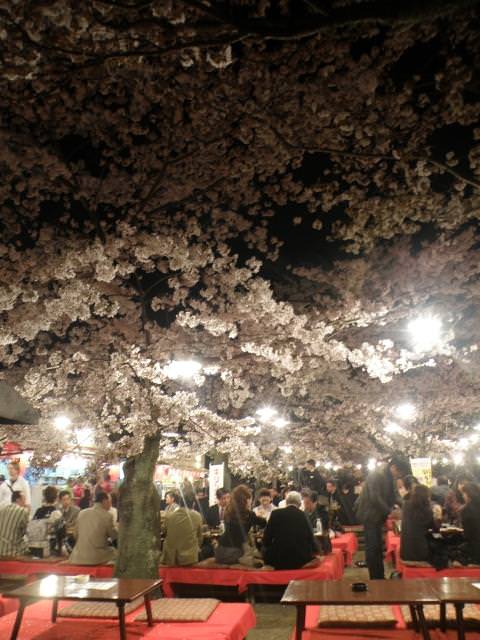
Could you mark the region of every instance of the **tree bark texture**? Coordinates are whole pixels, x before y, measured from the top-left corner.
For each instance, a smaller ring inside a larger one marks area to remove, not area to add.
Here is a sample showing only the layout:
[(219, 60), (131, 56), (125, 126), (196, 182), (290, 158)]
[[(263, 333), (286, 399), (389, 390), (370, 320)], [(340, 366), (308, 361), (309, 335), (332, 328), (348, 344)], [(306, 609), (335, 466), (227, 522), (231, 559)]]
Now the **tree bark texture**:
[(145, 438), (143, 452), (126, 460), (124, 464), (124, 480), (119, 491), (120, 514), (118, 552), (115, 573), (116, 577), (141, 578), (158, 578), (158, 567), (160, 548), (160, 499), (153, 483), (154, 470), (158, 458), (160, 436)]

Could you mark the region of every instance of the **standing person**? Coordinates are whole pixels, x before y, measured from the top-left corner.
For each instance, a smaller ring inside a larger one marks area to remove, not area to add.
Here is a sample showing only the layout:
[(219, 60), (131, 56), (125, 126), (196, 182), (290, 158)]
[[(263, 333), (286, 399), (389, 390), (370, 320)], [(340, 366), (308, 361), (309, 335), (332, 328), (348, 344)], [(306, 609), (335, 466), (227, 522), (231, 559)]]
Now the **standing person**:
[(81, 511), (78, 516), (75, 527), (74, 535), (76, 542), (68, 562), (75, 564), (83, 564), (88, 565), (103, 564), (112, 561), (115, 556), (115, 551), (109, 542), (116, 539), (117, 535), (112, 516), (109, 511), (111, 507), (111, 499), (108, 493), (101, 492), (96, 495), (94, 506)]
[(276, 507), (278, 507), (281, 500), (281, 495), (277, 488), (278, 487), (273, 486), (270, 490), (272, 500), (272, 504)]
[(217, 504), (210, 507), (209, 508), (206, 514), (206, 522), (210, 528), (216, 528), (220, 526), (220, 522), (224, 522), (225, 513), (230, 500), (230, 492), (224, 488), (219, 488), (216, 493)]
[(268, 521), (271, 514), (277, 507), (273, 505), (271, 497), (270, 489), (261, 489), (258, 495), (259, 505), (253, 509), (254, 513), (258, 516), (263, 518)]
[(315, 461), (313, 459), (309, 459), (305, 464), (305, 466), (301, 474), (301, 483), (303, 488), (307, 488), (319, 494), (324, 494), (326, 490), (326, 485), (325, 480), (316, 467)]
[(369, 572), (370, 579), (384, 579), (383, 548), (383, 526), (387, 517), (398, 500), (396, 495), (395, 486), (396, 479), (404, 476), (410, 471), (408, 462), (398, 457), (393, 457), (386, 466), (373, 472), (368, 475), (361, 493), (356, 504), (356, 511), (359, 521), (364, 527), (366, 555), (366, 561)]
[(13, 461), (8, 464), (8, 470), (9, 478), (7, 481), (7, 486), (10, 490), (12, 494), (15, 491), (20, 491), (22, 494), (25, 501), (25, 504), (29, 509), (31, 505), (31, 497), (30, 488), (28, 483), (20, 474), (20, 466), (18, 462)]
[(265, 562), (277, 569), (298, 569), (314, 559), (317, 553), (317, 545), (315, 541), (312, 528), (305, 514), (300, 509), (302, 499), (300, 493), (291, 490), (286, 499), (287, 505), (284, 509), (277, 509), (272, 513), (264, 533), (264, 554)]
[(0, 556), (7, 557), (13, 557), (23, 555), (27, 553), (28, 549), (25, 538), (29, 517), (25, 499), (21, 492), (16, 490), (11, 493), (11, 500), (10, 504), (0, 509)]
[(83, 497), (85, 488), (84, 482), (82, 478), (78, 477), (72, 488), (74, 504), (78, 507), (80, 506), (80, 502)]
[(225, 531), (219, 540), (219, 544), (215, 551), (216, 561), (221, 564), (243, 564), (247, 566), (262, 566), (262, 562), (255, 557), (254, 549), (250, 547), (248, 533), (253, 526), (265, 527), (266, 520), (257, 516), (251, 509), (252, 497), (250, 489), (245, 485), (239, 485), (234, 489), (225, 513)]
[(179, 503), (176, 510), (168, 512), (165, 519), (165, 526), (166, 536), (163, 548), (161, 563), (171, 566), (182, 566), (194, 564), (198, 562), (200, 548), (203, 542), (202, 525), (202, 518), (200, 514), (192, 509), (193, 505), (191, 495), (185, 496), (178, 496)]
[(85, 487), (84, 490), (83, 495), (79, 502), (79, 508), (82, 510), (89, 508), (91, 505), (91, 491), (89, 487)]
[(11, 492), (6, 482), (4, 474), (0, 474), (0, 509), (4, 506), (8, 506), (11, 502)]

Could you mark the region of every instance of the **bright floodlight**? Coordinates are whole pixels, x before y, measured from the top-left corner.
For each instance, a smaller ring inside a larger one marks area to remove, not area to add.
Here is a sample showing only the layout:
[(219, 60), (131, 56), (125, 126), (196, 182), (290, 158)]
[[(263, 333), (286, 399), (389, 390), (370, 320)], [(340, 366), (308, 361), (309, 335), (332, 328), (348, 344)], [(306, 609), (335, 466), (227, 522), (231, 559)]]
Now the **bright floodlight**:
[(258, 415), (260, 420), (263, 421), (267, 421), (274, 417), (277, 413), (277, 412), (274, 408), (268, 407), (263, 407), (256, 411), (256, 415)]
[(71, 419), (64, 415), (58, 415), (60, 416), (56, 416), (54, 420), (54, 424), (57, 428), (62, 429), (68, 428), (71, 424)]
[(403, 431), (401, 427), (398, 424), (391, 422), (384, 427), (384, 431), (391, 434), (400, 433)]
[(368, 470), (373, 470), (375, 469), (377, 465), (377, 461), (375, 458), (371, 458), (368, 462), (367, 467)]
[(412, 337), (414, 347), (417, 352), (424, 352), (432, 350), (441, 340), (442, 323), (439, 319), (432, 316), (423, 316), (409, 322), (408, 329)]
[(459, 452), (452, 455), (452, 459), (455, 465), (459, 465), (463, 464), (464, 460), (464, 454), (460, 452)]
[(410, 420), (415, 417), (416, 411), (414, 405), (410, 403), (404, 403), (400, 405), (395, 409), (395, 414), (399, 419), (406, 420)]
[(191, 378), (198, 374), (201, 370), (202, 366), (199, 362), (192, 360), (174, 360), (164, 367), (164, 371), (167, 376), (172, 379), (185, 378), (183, 379)]
[(280, 418), (275, 419), (273, 423), (273, 424), (276, 428), (281, 429), (288, 425), (288, 421), (283, 418), (279, 417)]

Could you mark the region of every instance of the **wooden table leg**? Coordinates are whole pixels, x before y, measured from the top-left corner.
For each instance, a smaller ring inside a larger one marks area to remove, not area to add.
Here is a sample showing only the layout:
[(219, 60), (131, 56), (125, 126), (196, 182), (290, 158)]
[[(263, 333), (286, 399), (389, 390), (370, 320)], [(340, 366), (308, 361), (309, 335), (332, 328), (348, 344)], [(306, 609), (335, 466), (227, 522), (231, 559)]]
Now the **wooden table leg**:
[(147, 616), (148, 626), (153, 626), (153, 619), (151, 605), (150, 597), (149, 593), (144, 595), (144, 600), (146, 612)]
[(416, 633), (419, 631), (419, 626), (417, 614), (416, 609), (414, 605), (409, 605), (410, 613), (413, 627)]
[(125, 617), (125, 602), (117, 602), (118, 612), (119, 623), (120, 635), (120, 640), (127, 640), (126, 630)]
[(305, 625), (306, 609), (306, 605), (302, 604), (297, 604), (296, 630), (296, 640), (302, 640), (302, 636)]
[(446, 611), (447, 607), (446, 603), (442, 602), (440, 605), (440, 630), (444, 633), (446, 632), (447, 626), (447, 618)]
[(52, 623), (55, 623), (57, 618), (58, 606), (58, 599), (53, 599), (52, 604), (51, 619)]
[(25, 608), (28, 604), (28, 600), (20, 599), (20, 602), (15, 621), (13, 629), (10, 636), (10, 640), (16, 640), (21, 624)]
[(416, 605), (416, 611), (418, 618), (419, 625), (420, 631), (424, 640), (430, 640), (430, 636), (427, 623), (424, 614), (423, 605)]
[(455, 603), (456, 616), (457, 624), (457, 634), (458, 640), (465, 640), (465, 629), (464, 624), (463, 613), (464, 603)]

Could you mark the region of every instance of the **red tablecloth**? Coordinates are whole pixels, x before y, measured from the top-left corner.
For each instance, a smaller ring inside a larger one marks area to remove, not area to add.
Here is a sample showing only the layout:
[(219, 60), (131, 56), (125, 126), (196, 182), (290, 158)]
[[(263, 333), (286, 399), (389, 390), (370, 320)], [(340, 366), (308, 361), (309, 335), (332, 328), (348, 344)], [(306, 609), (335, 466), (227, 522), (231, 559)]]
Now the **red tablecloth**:
[[(364, 639), (387, 640), (412, 640), (419, 637), (419, 634), (414, 634), (413, 630), (407, 629), (400, 610), (400, 607), (396, 606), (391, 607), (397, 620), (397, 627), (393, 629), (371, 629), (371, 630), (351, 628), (335, 629), (317, 629), (320, 606), (307, 606), (306, 613), (306, 629), (302, 635), (302, 640), (360, 640)], [(456, 630), (449, 630), (446, 634), (437, 629), (430, 629), (431, 640), (456, 640), (457, 636)], [(480, 634), (470, 632), (469, 630), (468, 635), (468, 640), (480, 640)], [(293, 631), (291, 636), (291, 640), (295, 640), (295, 632)]]
[[(154, 627), (148, 627), (145, 622), (135, 622), (135, 617), (140, 614), (141, 609), (126, 616), (128, 638), (144, 638), (148, 640), (243, 640), (256, 623), (254, 611), (250, 605), (241, 603), (220, 603), (207, 622), (187, 623), (156, 623)], [(26, 608), (19, 635), (17, 640), (86, 640), (119, 640), (118, 622), (111, 619), (57, 619), (56, 624), (50, 621), (51, 601), (42, 601)], [(15, 612), (0, 618), (0, 639), (9, 638), (15, 619)]]
[(438, 571), (433, 567), (413, 567), (405, 565), (399, 560), (397, 569), (402, 573), (402, 578), (410, 579), (414, 579), (418, 578), (423, 579), (449, 577), (462, 577), (480, 579), (480, 567), (453, 567)]
[(1, 617), (10, 613), (17, 610), (19, 605), (19, 600), (12, 598), (5, 598), (0, 595), (0, 617)]
[(343, 575), (343, 554), (341, 550), (337, 549), (323, 559), (321, 564), (316, 568), (284, 571), (250, 570), (244, 569), (181, 567), (160, 567), (159, 576), (163, 578), (162, 588), (166, 596), (171, 597), (173, 593), (170, 583), (195, 584), (202, 584), (237, 587), (240, 592), (244, 592), (250, 584), (279, 585), (286, 585), (292, 580), (317, 580), (340, 579)]
[(395, 535), (393, 531), (387, 531), (386, 536), (386, 548), (385, 557), (387, 560), (389, 559), (396, 564), (396, 569), (398, 570), (398, 561), (400, 549), (400, 536)]
[(16, 574), (20, 575), (49, 574), (69, 575), (86, 574), (96, 577), (111, 577), (113, 574), (113, 565), (74, 565), (58, 560), (53, 560), (49, 562), (30, 560), (32, 561), (10, 560), (4, 560), (0, 562), (0, 574)]
[(339, 549), (343, 552), (345, 563), (349, 567), (352, 563), (353, 559), (353, 555), (357, 552), (358, 548), (358, 543), (357, 536), (353, 533), (345, 533), (340, 536), (336, 537), (331, 540), (333, 549)]

